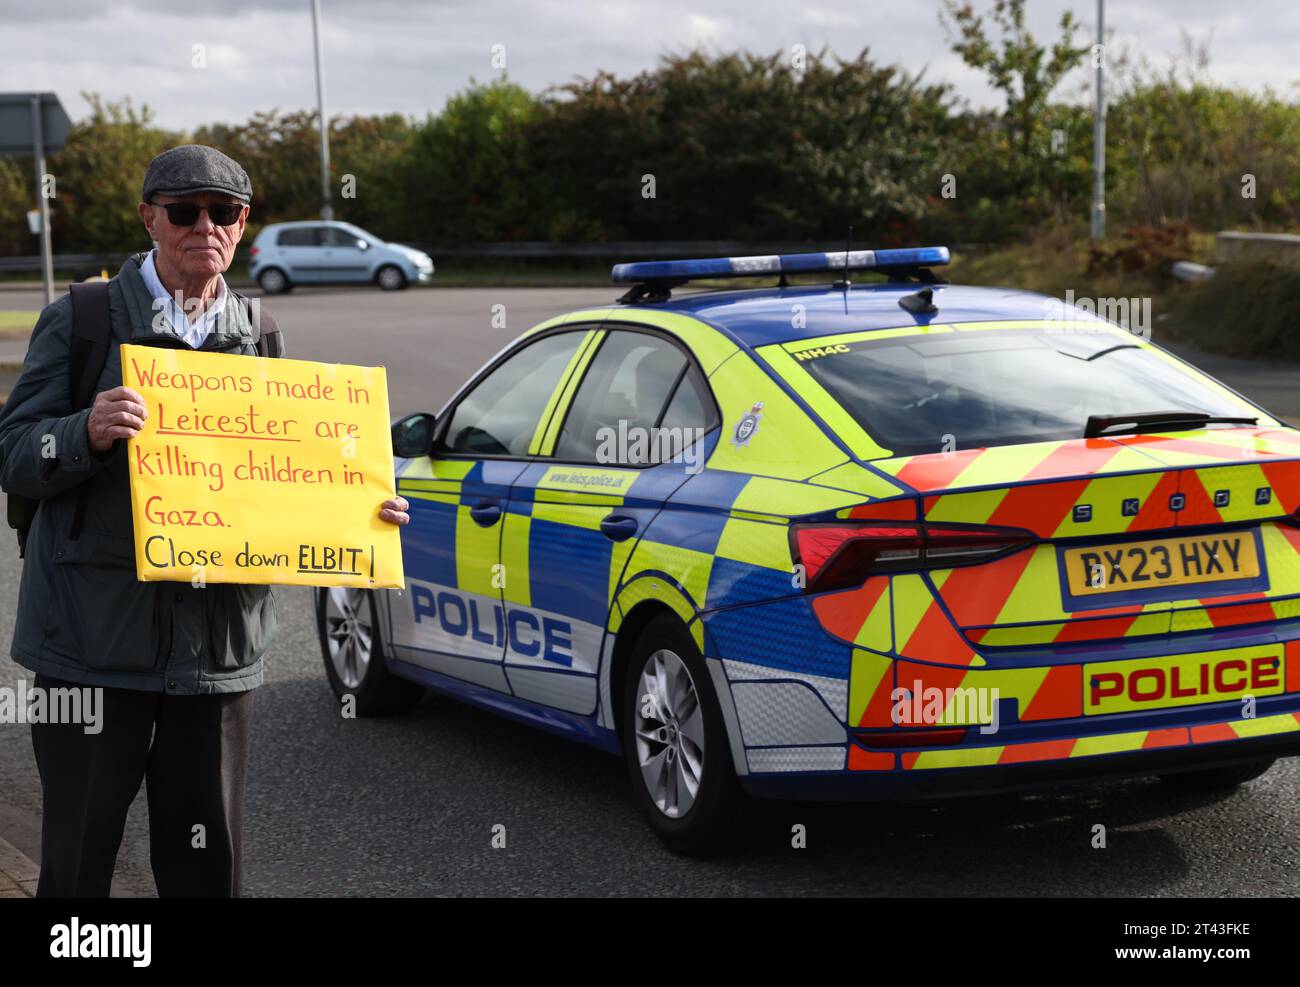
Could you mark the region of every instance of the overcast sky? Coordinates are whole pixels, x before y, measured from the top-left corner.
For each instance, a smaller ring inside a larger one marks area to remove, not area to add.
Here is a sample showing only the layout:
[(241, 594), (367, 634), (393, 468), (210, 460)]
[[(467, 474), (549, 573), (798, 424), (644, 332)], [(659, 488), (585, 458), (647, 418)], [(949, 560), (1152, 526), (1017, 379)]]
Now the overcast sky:
[[(399, 112), (422, 117), (470, 81), (494, 79), (493, 46), (502, 46), (509, 78), (535, 91), (604, 69), (626, 76), (652, 66), (662, 54), (689, 50), (787, 52), (796, 44), (849, 56), (868, 46), (874, 59), (955, 84), (960, 95), (978, 106), (996, 102), (980, 79), (947, 50), (937, 16), (937, 0), (424, 0), (322, 0), (329, 113)], [(0, 0), (0, 91), (53, 90), (75, 120), (86, 113), (83, 89), (149, 104), (161, 124), (180, 129), (215, 121), (240, 122), (256, 110), (309, 108), (315, 105), (309, 0)], [(1300, 97), (1300, 1), (1286, 0), (1108, 0), (1107, 19), (1115, 43), (1163, 65), (1182, 50), (1182, 31), (1210, 44), (1212, 79), (1255, 89), (1268, 85), (1293, 98)], [(1030, 0), (1030, 23), (1040, 39), (1052, 38), (1062, 9), (1073, 8), (1089, 40), (1095, 28), (1095, 0)], [(1081, 72), (1063, 88), (1062, 95), (1081, 92)], [(202, 45), (207, 67), (193, 68), (195, 45)], [(978, 10), (991, 9), (993, 0), (971, 0)]]

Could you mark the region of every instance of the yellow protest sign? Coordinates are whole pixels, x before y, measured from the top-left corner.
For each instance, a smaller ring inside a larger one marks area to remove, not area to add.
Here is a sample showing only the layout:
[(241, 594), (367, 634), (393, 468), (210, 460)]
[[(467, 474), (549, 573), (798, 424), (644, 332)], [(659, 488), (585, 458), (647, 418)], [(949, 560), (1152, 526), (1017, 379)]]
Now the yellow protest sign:
[(396, 495), (385, 369), (124, 344), (120, 345), (123, 383), (141, 394), (148, 412), (143, 429), (127, 443), (138, 579), (143, 580), (401, 588), (404, 584), (399, 527), (377, 517), (382, 502)]

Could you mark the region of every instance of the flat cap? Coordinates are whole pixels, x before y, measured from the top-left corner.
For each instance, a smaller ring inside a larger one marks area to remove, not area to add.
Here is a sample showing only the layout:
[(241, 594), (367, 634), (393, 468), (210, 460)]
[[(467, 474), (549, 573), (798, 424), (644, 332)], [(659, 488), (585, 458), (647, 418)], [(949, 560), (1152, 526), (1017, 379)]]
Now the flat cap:
[(155, 193), (178, 195), (201, 191), (212, 191), (226, 193), (248, 203), (251, 199), (251, 182), (246, 172), (237, 162), (214, 148), (203, 145), (190, 144), (172, 148), (156, 156), (149, 164), (142, 187), (142, 202), (149, 202)]

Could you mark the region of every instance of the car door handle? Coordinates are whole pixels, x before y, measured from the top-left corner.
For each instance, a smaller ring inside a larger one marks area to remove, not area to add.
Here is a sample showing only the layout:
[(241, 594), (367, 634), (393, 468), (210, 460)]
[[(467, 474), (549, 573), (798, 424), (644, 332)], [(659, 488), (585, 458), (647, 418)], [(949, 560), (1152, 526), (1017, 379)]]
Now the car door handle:
[(634, 535), (637, 529), (637, 522), (635, 518), (623, 515), (611, 514), (600, 521), (600, 528), (603, 534), (611, 540), (616, 542), (620, 542)]
[(490, 527), (498, 521), (502, 513), (500, 505), (493, 501), (480, 501), (469, 510), (472, 518), (479, 526)]

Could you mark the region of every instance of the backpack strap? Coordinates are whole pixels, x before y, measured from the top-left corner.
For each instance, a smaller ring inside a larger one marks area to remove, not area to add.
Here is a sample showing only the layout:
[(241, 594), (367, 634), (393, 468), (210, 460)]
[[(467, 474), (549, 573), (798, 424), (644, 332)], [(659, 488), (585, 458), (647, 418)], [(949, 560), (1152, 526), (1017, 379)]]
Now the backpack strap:
[[(69, 386), (72, 412), (80, 411), (91, 403), (96, 384), (106, 362), (111, 338), (110, 308), (107, 281), (69, 285), (73, 312), (72, 334), (70, 339)], [(40, 500), (7, 494), (7, 517), (9, 525), (16, 529), (20, 558), (24, 558), (27, 536), (40, 504)], [(72, 530), (74, 539), (79, 534), (87, 487), (83, 483), (78, 489), (78, 497)]]
[(245, 296), (236, 294), (248, 312), (250, 324), (256, 324), (259, 331), (257, 350), (259, 356), (277, 358), (283, 356), (283, 339), (276, 320), (257, 302)]
[(283, 352), (282, 334), (278, 329), (267, 330), (262, 327), (257, 345), (259, 356), (277, 358), (281, 356)]
[[(73, 413), (80, 411), (92, 403), (96, 385), (106, 363), (111, 335), (111, 327), (108, 282), (70, 283), (73, 314), (70, 378)], [(83, 482), (77, 487), (77, 499), (69, 535), (72, 540), (78, 540), (84, 518), (88, 484)]]
[(111, 333), (108, 282), (89, 282), (69, 285), (73, 311), (70, 389), (73, 413), (91, 405), (95, 387), (106, 363)]

